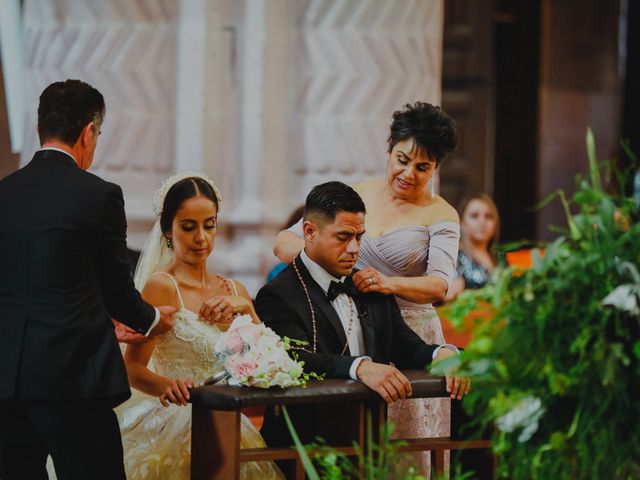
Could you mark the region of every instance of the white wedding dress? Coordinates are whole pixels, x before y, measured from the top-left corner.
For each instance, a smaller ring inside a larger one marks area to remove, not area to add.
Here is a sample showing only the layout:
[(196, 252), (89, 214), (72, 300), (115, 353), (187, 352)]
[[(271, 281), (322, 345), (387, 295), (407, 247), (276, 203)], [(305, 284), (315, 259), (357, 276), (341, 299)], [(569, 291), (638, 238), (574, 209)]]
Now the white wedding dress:
[[(125, 469), (129, 480), (167, 479), (180, 480), (190, 478), (191, 427), (191, 408), (172, 405), (168, 408), (161, 405), (158, 399), (133, 390), (133, 397), (116, 409), (122, 435)], [(200, 321), (197, 314), (185, 308), (176, 282), (172, 276), (181, 308), (174, 316), (173, 330), (157, 338), (152, 360), (155, 373), (170, 378), (192, 379), (197, 386), (224, 368), (215, 354), (214, 347), (221, 333), (217, 327)], [(242, 462), (240, 478), (245, 479), (277, 479), (284, 478), (273, 462)], [(241, 448), (257, 448), (266, 446), (263, 439), (247, 417), (241, 416)]]

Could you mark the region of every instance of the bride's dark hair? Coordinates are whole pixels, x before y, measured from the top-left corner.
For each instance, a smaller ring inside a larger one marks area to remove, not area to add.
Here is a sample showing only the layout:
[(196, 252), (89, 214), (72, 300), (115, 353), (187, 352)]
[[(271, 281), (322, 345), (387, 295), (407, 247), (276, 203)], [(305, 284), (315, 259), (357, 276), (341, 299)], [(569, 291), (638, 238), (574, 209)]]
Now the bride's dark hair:
[(211, 185), (204, 179), (197, 177), (189, 177), (175, 183), (168, 191), (164, 199), (162, 213), (160, 219), (160, 226), (163, 233), (171, 232), (172, 224), (177, 211), (185, 201), (200, 194), (205, 196), (214, 202), (217, 211), (219, 207), (217, 197)]

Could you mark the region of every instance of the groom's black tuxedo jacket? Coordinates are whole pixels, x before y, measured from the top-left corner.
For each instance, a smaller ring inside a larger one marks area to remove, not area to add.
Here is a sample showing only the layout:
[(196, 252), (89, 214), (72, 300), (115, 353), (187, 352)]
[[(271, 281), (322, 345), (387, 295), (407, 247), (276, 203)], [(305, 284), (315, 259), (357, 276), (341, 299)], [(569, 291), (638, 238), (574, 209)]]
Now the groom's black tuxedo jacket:
[[(431, 363), (433, 353), (437, 345), (428, 345), (404, 322), (394, 297), (377, 293), (358, 293), (352, 297), (358, 310), (358, 320), (361, 324), (366, 354), (375, 362), (387, 364), (391, 361), (398, 369), (422, 369)], [(255, 307), (259, 318), (279, 335), (308, 342), (307, 349), (311, 349), (313, 341), (313, 328), (308, 300), (294, 267), (290, 265), (273, 280), (261, 288), (256, 297)], [(300, 360), (305, 361), (304, 370), (325, 374), (330, 378), (350, 378), (349, 370), (356, 357), (346, 354), (340, 355), (346, 341), (346, 335), (338, 315), (322, 289), (313, 279), (300, 259), (296, 257), (295, 262), (307, 287), (316, 317), (316, 353), (297, 351)], [(267, 443), (275, 446), (290, 443), (283, 424), (273, 417), (273, 411), (268, 408), (262, 432)], [(314, 427), (307, 423), (316, 415), (307, 412), (299, 412), (294, 420), (304, 438), (314, 433)], [(305, 427), (309, 435), (304, 434)]]
[(111, 319), (116, 319), (141, 332), (146, 332), (154, 320), (155, 310), (141, 299), (133, 284), (126, 247), (126, 223), (121, 188), (80, 169), (67, 154), (46, 149), (37, 153), (29, 164), (0, 182), (0, 399), (104, 399), (116, 404), (130, 396), (126, 373)]

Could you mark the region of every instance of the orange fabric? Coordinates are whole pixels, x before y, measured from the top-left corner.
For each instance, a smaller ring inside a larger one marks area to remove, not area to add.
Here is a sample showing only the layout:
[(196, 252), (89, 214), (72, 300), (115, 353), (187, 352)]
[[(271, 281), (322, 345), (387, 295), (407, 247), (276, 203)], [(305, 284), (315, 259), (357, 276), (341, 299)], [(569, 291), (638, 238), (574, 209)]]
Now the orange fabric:
[[(446, 307), (441, 307), (437, 309), (442, 325), (445, 341), (464, 348), (469, 343), (473, 336), (474, 331), (483, 320), (490, 318), (491, 310), (488, 305), (487, 308), (473, 312), (465, 319), (463, 326), (460, 330), (456, 329), (446, 318)], [(520, 267), (514, 272), (516, 275), (523, 270), (530, 268), (533, 264), (533, 249), (522, 249), (515, 251), (505, 253), (508, 266)], [(544, 257), (544, 250), (537, 249), (540, 256)]]
[(529, 268), (533, 265), (533, 256), (532, 254), (534, 250), (537, 250), (539, 255), (544, 258), (544, 250), (540, 249), (521, 249), (516, 251), (508, 252), (505, 254), (508, 266), (516, 266), (520, 267)]
[(246, 407), (241, 409), (242, 413), (248, 417), (256, 429), (260, 430), (263, 422), (263, 418), (265, 407), (261, 405)]
[(475, 330), (487, 320), (491, 319), (493, 315), (493, 310), (491, 306), (487, 304), (486, 306), (471, 313), (465, 318), (461, 329), (457, 329), (446, 319), (446, 307), (441, 307), (437, 309), (439, 317), (441, 320), (445, 342), (454, 344), (459, 347), (466, 347), (473, 337)]

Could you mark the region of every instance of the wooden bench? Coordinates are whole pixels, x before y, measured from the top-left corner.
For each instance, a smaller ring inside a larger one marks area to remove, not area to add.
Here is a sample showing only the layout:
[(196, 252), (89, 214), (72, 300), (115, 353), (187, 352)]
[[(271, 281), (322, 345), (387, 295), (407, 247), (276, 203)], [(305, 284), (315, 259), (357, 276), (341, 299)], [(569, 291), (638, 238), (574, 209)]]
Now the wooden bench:
[[(241, 408), (258, 405), (326, 403), (350, 402), (356, 412), (347, 416), (344, 421), (352, 422), (353, 439), (364, 447), (366, 443), (365, 426), (367, 413), (371, 414), (373, 425), (378, 425), (386, 419), (386, 404), (377, 394), (360, 382), (338, 379), (329, 379), (322, 381), (311, 381), (306, 388), (272, 389), (267, 390), (254, 388), (211, 385), (191, 390), (192, 416), (192, 445), (191, 476), (193, 480), (218, 480), (238, 479), (241, 461), (292, 460), (296, 462), (296, 479), (304, 479), (304, 471), (296, 450), (292, 448), (268, 448), (240, 449), (240, 424)], [(435, 473), (444, 473), (445, 451), (470, 448), (490, 448), (489, 440), (456, 440), (449, 437), (402, 440), (407, 444), (399, 448), (400, 451), (431, 451)], [(412, 383), (413, 398), (430, 398), (447, 397), (444, 378), (430, 375), (423, 371), (403, 371)], [(356, 455), (352, 445), (337, 445), (337, 450), (348, 455)]]

